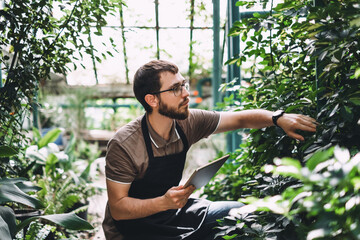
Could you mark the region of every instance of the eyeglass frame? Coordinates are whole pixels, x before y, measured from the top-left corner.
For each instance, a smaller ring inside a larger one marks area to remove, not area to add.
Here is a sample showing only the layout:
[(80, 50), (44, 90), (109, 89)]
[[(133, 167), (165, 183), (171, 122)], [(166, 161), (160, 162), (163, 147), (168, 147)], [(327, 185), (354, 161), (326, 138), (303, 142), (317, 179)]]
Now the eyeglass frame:
[(189, 87), (189, 82), (186, 82), (186, 81), (181, 84), (173, 87), (172, 88), (160, 91), (151, 93), (149, 94), (159, 94), (164, 92), (173, 91), (174, 96), (177, 97), (176, 93), (175, 95), (176, 88), (180, 87), (180, 95), (182, 95), (184, 87), (185, 89), (185, 90), (189, 91), (190, 87), (189, 89), (190, 85)]

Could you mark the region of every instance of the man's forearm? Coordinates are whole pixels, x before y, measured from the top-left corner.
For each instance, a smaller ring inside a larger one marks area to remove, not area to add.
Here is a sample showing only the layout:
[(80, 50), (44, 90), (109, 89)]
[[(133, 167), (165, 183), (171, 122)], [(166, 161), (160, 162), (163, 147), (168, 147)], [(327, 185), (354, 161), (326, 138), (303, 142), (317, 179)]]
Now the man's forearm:
[(272, 124), (272, 112), (270, 111), (259, 109), (254, 110), (245, 110), (237, 112), (221, 112), (221, 119), (220, 124), (218, 128), (215, 133), (230, 131), (242, 128), (253, 128), (258, 129), (274, 125)]
[(165, 204), (162, 196), (157, 198), (145, 199), (138, 199), (129, 197), (125, 197), (114, 203), (109, 202), (111, 215), (115, 220), (119, 220), (134, 219), (146, 217), (157, 213), (163, 211), (168, 210)]

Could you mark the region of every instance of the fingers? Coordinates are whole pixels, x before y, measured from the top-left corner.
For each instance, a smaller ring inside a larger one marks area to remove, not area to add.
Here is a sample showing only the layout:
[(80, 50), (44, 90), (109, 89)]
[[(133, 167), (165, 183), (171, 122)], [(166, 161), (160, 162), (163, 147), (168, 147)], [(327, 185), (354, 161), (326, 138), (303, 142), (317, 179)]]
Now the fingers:
[(297, 140), (304, 141), (304, 137), (297, 133), (296, 134), (296, 130), (299, 130), (311, 132), (316, 132), (316, 128), (319, 123), (314, 119), (308, 116), (303, 115), (299, 114), (284, 114), (284, 115), (283, 119), (278, 119), (282, 121), (281, 128), (285, 131), (287, 135)]
[(195, 189), (195, 187), (194, 186), (190, 186), (186, 188), (183, 188), (183, 186), (177, 186), (169, 189), (164, 195), (167, 200), (169, 207), (169, 208), (173, 209), (182, 208), (187, 202), (189, 197)]
[(305, 140), (304, 137), (299, 134), (298, 134), (294, 132), (290, 132), (288, 133), (287, 133), (289, 137), (291, 137), (297, 140), (304, 141)]
[(319, 124), (316, 120), (308, 116), (300, 115), (300, 123), (305, 126), (307, 126), (307, 128), (301, 130), (310, 131), (316, 131), (316, 128)]

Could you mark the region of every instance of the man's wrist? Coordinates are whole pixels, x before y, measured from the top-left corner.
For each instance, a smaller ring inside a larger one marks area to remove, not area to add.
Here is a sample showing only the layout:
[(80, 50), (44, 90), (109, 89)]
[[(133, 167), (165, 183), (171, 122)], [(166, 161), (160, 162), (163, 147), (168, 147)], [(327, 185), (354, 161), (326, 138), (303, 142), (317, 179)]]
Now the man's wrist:
[(283, 110), (278, 110), (274, 112), (273, 111), (272, 117), (272, 121), (275, 126), (279, 127), (278, 122), (279, 118), (281, 118), (285, 113), (285, 111)]
[(159, 209), (157, 210), (161, 211), (165, 211), (169, 209), (167, 204), (167, 200), (165, 195), (161, 196), (157, 198), (156, 199), (158, 204), (157, 205)]

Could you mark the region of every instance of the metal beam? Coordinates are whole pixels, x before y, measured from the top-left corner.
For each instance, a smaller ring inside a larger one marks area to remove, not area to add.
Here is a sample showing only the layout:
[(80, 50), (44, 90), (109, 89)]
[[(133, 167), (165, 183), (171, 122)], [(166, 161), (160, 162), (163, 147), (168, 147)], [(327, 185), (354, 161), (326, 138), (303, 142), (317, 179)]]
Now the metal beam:
[(221, 101), (219, 92), (218, 91), (219, 88), (221, 83), (221, 69), (222, 63), (221, 63), (220, 34), (220, 0), (213, 0), (213, 74), (212, 78), (213, 100), (213, 106), (215, 107), (217, 102)]
[[(235, 22), (240, 20), (240, 14), (239, 9), (236, 5), (237, 0), (228, 0), (228, 6), (227, 27), (227, 32), (230, 32), (230, 28), (234, 25)], [(240, 54), (240, 40), (239, 36), (232, 37), (228, 35), (227, 39), (228, 47), (228, 59), (236, 57)], [(227, 151), (232, 152), (236, 150), (242, 142), (241, 135), (239, 135), (239, 131), (233, 131), (227, 135)], [(231, 82), (232, 80), (237, 79), (236, 84), (240, 85), (241, 74), (240, 73), (241, 68), (234, 64), (227, 66), (227, 82)], [(236, 92), (227, 92), (226, 95), (228, 96), (234, 93), (236, 99)]]

